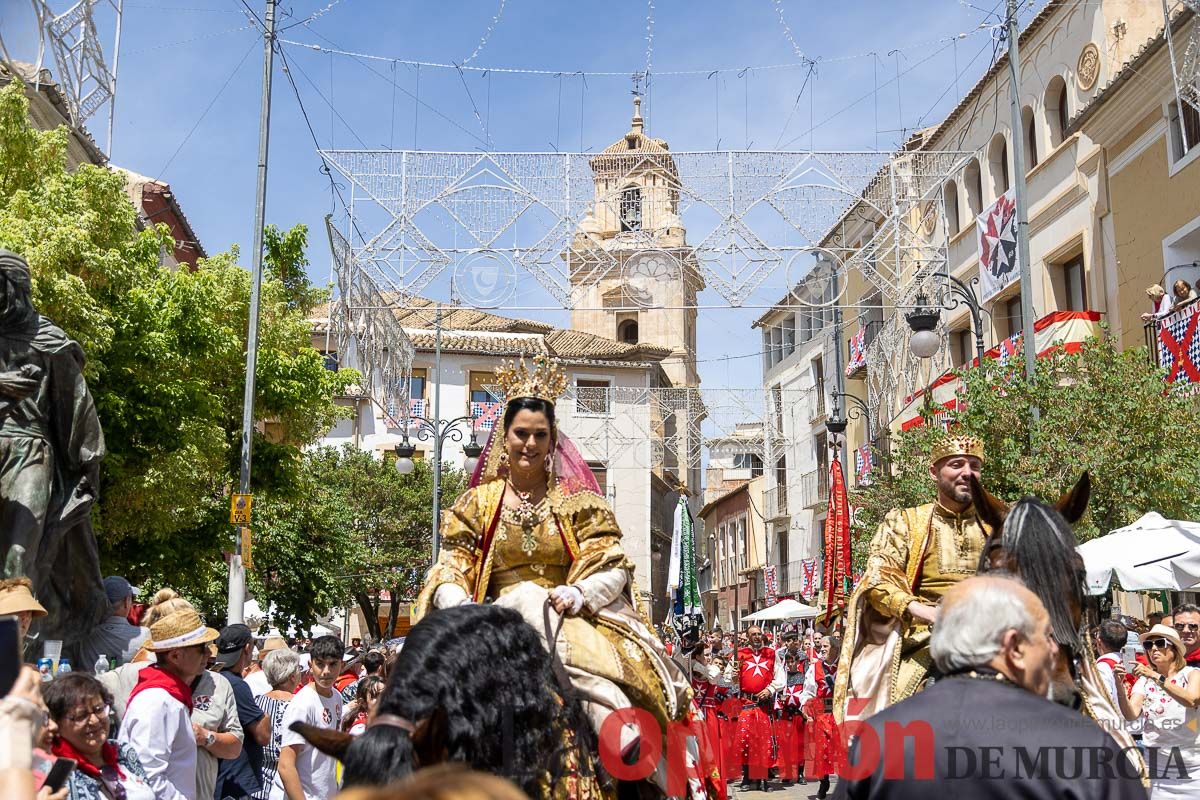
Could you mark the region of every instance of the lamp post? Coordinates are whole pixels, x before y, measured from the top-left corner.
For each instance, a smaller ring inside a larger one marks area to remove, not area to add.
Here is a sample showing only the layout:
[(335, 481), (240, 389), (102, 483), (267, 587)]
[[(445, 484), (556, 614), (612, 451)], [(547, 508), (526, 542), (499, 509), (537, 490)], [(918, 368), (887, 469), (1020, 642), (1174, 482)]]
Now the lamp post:
[(966, 306), (971, 316), (977, 362), (981, 367), (984, 359), (984, 347), (981, 305), (974, 287), (978, 281), (977, 277), (969, 284), (947, 273), (949, 285), (940, 290), (935, 302), (931, 303), (924, 293), (919, 293), (913, 309), (906, 313), (906, 320), (913, 333), (910, 339), (910, 348), (917, 357), (924, 359), (930, 358), (940, 349), (941, 340), (936, 331), (942, 310), (951, 311), (962, 305)]
[[(844, 433), (850, 419), (862, 419), (867, 425), (867, 437), (873, 446), (875, 439), (869, 406), (859, 397), (843, 392), (833, 392), (833, 412), (830, 418), (826, 423), (826, 428), (829, 432), (839, 435)], [(853, 402), (854, 407), (850, 407), (848, 402), (847, 413), (845, 417), (839, 416), (838, 398)]]
[(463, 469), (468, 473), (473, 473), (483, 449), (477, 442), (473, 416), (467, 415), (450, 420), (432, 419), (409, 414), (404, 420), (403, 440), (393, 448), (397, 457), (395, 467), (402, 474), (411, 474), (415, 467), (413, 457), (416, 448), (409, 439), (408, 430), (410, 424), (415, 424), (417, 440), (432, 442), (433, 451), (434, 486), (432, 504), (433, 511), (432, 558), (435, 563), (438, 557), (440, 540), (440, 505), (438, 477), (442, 462), (442, 449), (446, 441), (462, 442), (464, 434), (461, 423), (466, 422), (471, 425), (469, 441), (462, 448), (465, 456)]

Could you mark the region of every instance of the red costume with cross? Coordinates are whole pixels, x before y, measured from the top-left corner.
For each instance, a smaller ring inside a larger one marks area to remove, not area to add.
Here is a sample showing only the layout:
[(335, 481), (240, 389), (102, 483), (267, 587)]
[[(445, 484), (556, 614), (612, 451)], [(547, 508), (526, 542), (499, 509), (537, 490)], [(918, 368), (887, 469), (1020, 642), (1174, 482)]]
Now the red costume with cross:
[[(735, 753), (740, 764), (752, 780), (766, 780), (768, 768), (774, 765), (776, 755), (771, 716), (775, 693), (786, 686), (786, 675), (782, 658), (778, 658), (774, 649), (767, 647), (757, 649), (746, 647), (739, 650), (737, 654), (739, 689), (744, 704), (739, 716), (735, 744)], [(755, 697), (765, 690), (770, 694), (760, 702)]]

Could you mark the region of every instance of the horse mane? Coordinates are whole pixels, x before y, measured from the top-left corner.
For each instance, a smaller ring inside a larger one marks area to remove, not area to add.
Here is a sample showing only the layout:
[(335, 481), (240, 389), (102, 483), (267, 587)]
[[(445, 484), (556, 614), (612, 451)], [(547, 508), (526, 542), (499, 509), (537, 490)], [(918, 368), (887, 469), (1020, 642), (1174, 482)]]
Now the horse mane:
[(1080, 653), (1083, 646), (1075, 616), (1084, 606), (1086, 597), (1085, 572), (1082, 561), (1076, 549), (1078, 542), (1070, 525), (1084, 514), (1090, 495), (1090, 475), (1085, 471), (1073, 488), (1064, 493), (1053, 507), (1034, 497), (1026, 497), (1011, 507), (988, 492), (975, 477), (971, 476), (972, 495), (981, 520), (990, 526), (992, 531), (984, 545), (978, 571), (985, 572), (999, 567), (1017, 575), (1042, 602), (1048, 611), (1056, 643), (1074, 653)]

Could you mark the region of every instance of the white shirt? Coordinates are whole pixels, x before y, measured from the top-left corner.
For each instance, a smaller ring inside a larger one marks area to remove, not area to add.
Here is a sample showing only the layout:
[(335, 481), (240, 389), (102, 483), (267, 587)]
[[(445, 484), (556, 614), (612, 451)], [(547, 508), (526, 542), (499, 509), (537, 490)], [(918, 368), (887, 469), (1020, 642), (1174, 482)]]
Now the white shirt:
[(257, 698), (273, 690), (261, 668), (243, 679), (251, 690), (254, 697)]
[[(237, 712), (236, 702), (231, 685), (225, 675), (206, 670), (193, 685), (193, 709), (190, 721), (216, 733), (232, 733), (240, 740), (244, 741), (244, 734)], [(197, 759), (197, 797), (206, 800), (214, 796), (219, 768), (219, 760), (205, 748), (199, 748)]]
[[(289, 729), (293, 722), (300, 722), (319, 727), (334, 730), (338, 728), (342, 715), (342, 700), (339, 693), (334, 690), (328, 698), (319, 695), (315, 685), (310, 683), (297, 692), (285, 711), (281, 725), (282, 731), (281, 748), (296, 745), (301, 746), (296, 759), (296, 768), (306, 800), (331, 800), (337, 793), (336, 759), (321, 753), (313, 747), (299, 734)], [(280, 774), (276, 772), (269, 796), (270, 800), (288, 800)]]
[(196, 800), (196, 781), (197, 747), (187, 707), (160, 688), (149, 688), (140, 692), (127, 707), (117, 741), (128, 745), (136, 752), (158, 800)]
[[(1143, 741), (1149, 747), (1180, 747), (1185, 749), (1200, 747), (1200, 710), (1187, 708), (1181, 704), (1154, 681), (1139, 677), (1131, 693), (1144, 696), (1142, 718), (1144, 722)], [(1190, 675), (1197, 668), (1185, 667), (1167, 681), (1180, 687), (1186, 687)]]

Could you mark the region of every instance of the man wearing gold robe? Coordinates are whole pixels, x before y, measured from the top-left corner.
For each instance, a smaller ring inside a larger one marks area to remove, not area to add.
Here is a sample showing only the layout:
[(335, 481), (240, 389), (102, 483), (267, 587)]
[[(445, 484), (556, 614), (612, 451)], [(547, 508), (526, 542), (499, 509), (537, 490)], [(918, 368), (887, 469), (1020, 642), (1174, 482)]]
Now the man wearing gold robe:
[(890, 510), (870, 543), (865, 574), (852, 596), (847, 611), (843, 656), (839, 663), (834, 696), (834, 712), (839, 721), (862, 719), (917, 692), (927, 677), (931, 666), (928, 644), (941, 599), (954, 584), (977, 571), (982, 548), (990, 529), (977, 517), (971, 494), (970, 475), (978, 479), (984, 458), (982, 442), (971, 436), (947, 436), (932, 448), (929, 471), (937, 489), (937, 501), (916, 507)]
[[(584, 459), (555, 423), (554, 402), (565, 387), (566, 377), (557, 366), (544, 362), (531, 371), (523, 361), (497, 369), (497, 381), (508, 397), (501, 423), (497, 423), (467, 490), (444, 516), (441, 531), (441, 551), (419, 595), (414, 615), (417, 620), (432, 610), (470, 602), (494, 602), (517, 610), (546, 640), (560, 659), (598, 734), (611, 711), (639, 708), (652, 714), (661, 735), (687, 715), (691, 699), (690, 682), (668, 656), (638, 604), (632, 564), (621, 549), (621, 530)], [(632, 744), (630, 729), (622, 731), (622, 749)], [(653, 782), (662, 784), (666, 773), (652, 776)]]

